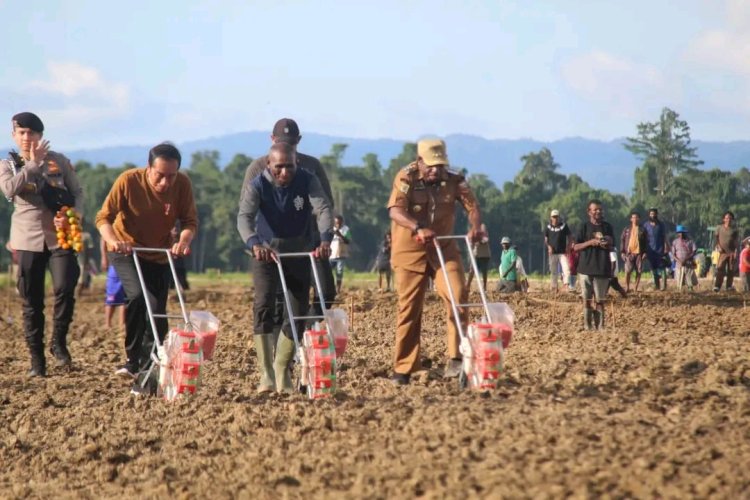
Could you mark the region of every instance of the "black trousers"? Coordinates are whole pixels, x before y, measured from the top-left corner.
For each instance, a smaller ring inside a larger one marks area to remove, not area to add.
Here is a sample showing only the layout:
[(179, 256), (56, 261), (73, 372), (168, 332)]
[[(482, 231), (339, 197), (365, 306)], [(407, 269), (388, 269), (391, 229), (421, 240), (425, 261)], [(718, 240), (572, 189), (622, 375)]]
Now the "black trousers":
[[(328, 259), (316, 259), (315, 263), (320, 280), (325, 303), (327, 309), (331, 308), (336, 297), (336, 288), (332, 268)], [(318, 293), (317, 287), (313, 286), (314, 292), (314, 301), (312, 309), (314, 315), (322, 315), (322, 310)], [(311, 275), (311, 284), (315, 285), (313, 279)]]
[(17, 288), (23, 300), (23, 316), (26, 341), (31, 351), (37, 354), (43, 354), (45, 317), (44, 312), (45, 278), (47, 267), (52, 275), (54, 296), (53, 337), (65, 339), (73, 316), (75, 304), (75, 291), (80, 274), (80, 271), (74, 251), (60, 248), (51, 251), (46, 248), (43, 252), (37, 252), (18, 250), (19, 270)]
[[(315, 262), (320, 281), (325, 304), (327, 310), (331, 308), (336, 297), (336, 288), (333, 274), (330, 262), (326, 259), (316, 259)], [(274, 313), (274, 325), (279, 328), (283, 322), (285, 307), (283, 292), (279, 284), (276, 294), (276, 301)], [(311, 274), (310, 279), (310, 283), (313, 289), (313, 302), (309, 308), (308, 315), (313, 316), (322, 316), (322, 308), (317, 288)]]
[[(482, 276), (483, 284), (486, 290), (486, 285), (487, 281), (490, 257), (477, 257), (476, 260), (477, 267)], [(469, 265), (468, 279), (468, 283), (471, 283), (474, 275), (474, 270), (473, 266)]]
[[(183, 290), (189, 290), (189, 283), (187, 279), (187, 271), (184, 259), (184, 257), (173, 257), (173, 260), (175, 268), (175, 272), (180, 285)], [(174, 281), (170, 275), (170, 289), (174, 289), (175, 287)]]
[[(277, 309), (277, 292), (283, 292), (276, 263), (260, 261), (252, 259), (252, 267), (254, 290), (254, 334), (271, 334), (279, 321)], [(293, 313), (296, 316), (304, 315), (309, 307), (310, 276), (311, 272), (309, 260), (305, 258), (289, 258), (282, 260), (282, 267), (286, 281)], [(281, 330), (287, 337), (292, 338), (291, 325), (286, 307), (284, 307), (283, 319), (281, 323)], [(302, 334), (305, 322), (304, 320), (296, 322), (298, 334)]]
[[(146, 300), (150, 302), (153, 314), (165, 314), (171, 275), (168, 263), (161, 264), (139, 259), (147, 291), (145, 296), (140, 284), (134, 262), (134, 258), (130, 255), (108, 252), (109, 262), (113, 265), (122, 284), (126, 297), (125, 327), (126, 331), (125, 345), (128, 368), (133, 372), (147, 370), (151, 363), (150, 354), (153, 347), (153, 335), (147, 313)], [(160, 341), (164, 341), (168, 328), (168, 323), (166, 318), (157, 318), (155, 322)]]

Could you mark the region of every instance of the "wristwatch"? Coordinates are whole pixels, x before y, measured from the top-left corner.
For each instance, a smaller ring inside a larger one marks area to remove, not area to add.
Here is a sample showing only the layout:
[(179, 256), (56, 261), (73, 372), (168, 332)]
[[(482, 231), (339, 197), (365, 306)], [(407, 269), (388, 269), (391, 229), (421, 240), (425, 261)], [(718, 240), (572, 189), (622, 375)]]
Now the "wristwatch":
[(420, 229), (424, 229), (425, 227), (421, 222), (417, 222), (417, 224), (416, 225), (412, 231), (412, 235), (417, 235), (417, 234)]

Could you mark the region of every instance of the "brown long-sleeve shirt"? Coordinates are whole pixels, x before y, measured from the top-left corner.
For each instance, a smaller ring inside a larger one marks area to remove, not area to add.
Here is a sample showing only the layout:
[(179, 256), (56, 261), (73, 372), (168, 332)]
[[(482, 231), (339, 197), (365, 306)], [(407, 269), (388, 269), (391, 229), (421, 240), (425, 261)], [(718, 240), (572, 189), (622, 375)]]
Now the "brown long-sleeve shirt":
[[(155, 248), (171, 248), (170, 232), (178, 219), (181, 224), (181, 230), (197, 231), (197, 213), (190, 180), (184, 173), (179, 172), (168, 192), (162, 194), (155, 192), (148, 182), (145, 168), (127, 170), (117, 178), (96, 217), (96, 228), (106, 224), (111, 224), (118, 239), (128, 242), (136, 246)], [(166, 262), (166, 255), (143, 255), (148, 260)]]

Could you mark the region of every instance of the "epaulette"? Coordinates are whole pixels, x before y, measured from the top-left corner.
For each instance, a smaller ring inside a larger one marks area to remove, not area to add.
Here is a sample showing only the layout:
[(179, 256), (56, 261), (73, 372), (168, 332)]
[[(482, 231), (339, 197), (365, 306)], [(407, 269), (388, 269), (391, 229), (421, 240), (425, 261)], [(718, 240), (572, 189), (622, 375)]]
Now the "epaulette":
[(416, 171), (418, 171), (418, 167), (416, 163), (417, 162), (414, 162), (402, 168), (402, 172), (407, 173), (405, 174), (410, 174)]

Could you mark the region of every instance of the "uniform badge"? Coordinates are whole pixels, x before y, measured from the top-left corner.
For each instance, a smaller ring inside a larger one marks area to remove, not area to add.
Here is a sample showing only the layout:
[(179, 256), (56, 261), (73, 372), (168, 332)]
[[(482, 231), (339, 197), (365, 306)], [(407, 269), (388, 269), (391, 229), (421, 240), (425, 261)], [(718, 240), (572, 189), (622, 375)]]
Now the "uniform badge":
[(413, 210), (415, 212), (420, 212), (422, 209), (421, 205), (414, 205)]
[(446, 181), (441, 181), (440, 186), (443, 187), (446, 185)]
[(401, 182), (400, 180), (399, 191), (405, 194), (408, 193), (410, 186), (407, 182), (402, 180)]
[(171, 205), (170, 203), (166, 203), (164, 204), (165, 210), (164, 214), (168, 216), (170, 211)]
[(304, 199), (300, 196), (299, 195), (293, 199), (293, 203), (296, 210), (299, 211), (303, 209), (304, 205)]
[(48, 166), (48, 173), (51, 174), (56, 174), (60, 172), (60, 168), (55, 160), (50, 160), (47, 162)]

